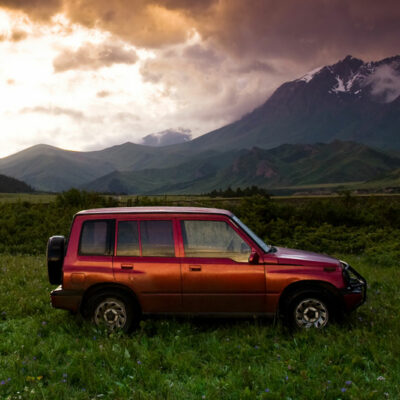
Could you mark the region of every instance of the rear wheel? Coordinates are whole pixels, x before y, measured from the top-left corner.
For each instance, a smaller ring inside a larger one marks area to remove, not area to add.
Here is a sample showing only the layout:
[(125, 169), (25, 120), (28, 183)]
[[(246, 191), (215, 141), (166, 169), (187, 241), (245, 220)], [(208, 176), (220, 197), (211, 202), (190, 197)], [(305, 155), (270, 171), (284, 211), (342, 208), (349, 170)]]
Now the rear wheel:
[(333, 310), (328, 300), (324, 295), (317, 293), (304, 293), (293, 297), (288, 306), (286, 312), (285, 319), (288, 325), (294, 328), (303, 329), (311, 329), (309, 328), (322, 329), (329, 324), (333, 316)]
[(110, 331), (117, 331), (130, 332), (137, 324), (140, 318), (140, 312), (133, 299), (123, 293), (105, 292), (93, 296), (89, 301), (89, 311), (94, 323), (98, 326), (107, 328)]

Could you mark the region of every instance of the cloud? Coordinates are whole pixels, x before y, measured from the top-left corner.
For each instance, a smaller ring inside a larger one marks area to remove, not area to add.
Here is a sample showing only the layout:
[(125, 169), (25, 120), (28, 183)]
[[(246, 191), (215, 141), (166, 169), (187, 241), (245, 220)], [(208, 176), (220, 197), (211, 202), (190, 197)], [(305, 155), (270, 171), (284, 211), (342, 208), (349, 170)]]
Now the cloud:
[[(365, 84), (371, 86), (371, 93), (376, 96), (378, 96), (383, 99), (383, 101), (388, 103), (391, 102), (400, 96), (400, 71), (396, 71), (393, 66), (387, 65), (384, 65), (377, 67), (375, 71), (366, 79)], [(400, 67), (398, 64), (397, 67)]]
[(190, 129), (179, 128), (175, 129), (170, 129), (160, 132), (152, 134), (146, 136), (142, 139), (141, 144), (152, 146), (165, 146), (190, 141), (192, 137), (190, 133), (191, 131)]
[(0, 42), (2, 41), (6, 41), (17, 42), (26, 39), (28, 35), (27, 32), (20, 30), (14, 30), (7, 34), (1, 34), (0, 37)]
[(100, 91), (99, 90), (96, 94), (96, 97), (101, 98), (107, 97), (111, 95), (112, 93), (108, 91), (104, 90)]
[(135, 122), (140, 120), (140, 117), (132, 113), (126, 112), (117, 112), (113, 117), (114, 120), (120, 122), (129, 122), (127, 123)]
[(61, 10), (63, 1), (61, 0), (0, 0), (0, 6), (8, 9), (22, 11), (30, 15), (33, 19), (42, 20), (40, 21), (48, 20), (55, 14)]
[(64, 72), (68, 70), (80, 69), (81, 70), (94, 70), (104, 67), (108, 67), (114, 64), (134, 64), (138, 60), (138, 56), (134, 50), (125, 48), (121, 45), (117, 45), (112, 43), (102, 43), (98, 45), (90, 43), (85, 43), (76, 50), (66, 49), (53, 60), (54, 72)]
[(77, 120), (81, 120), (85, 118), (85, 115), (80, 111), (75, 110), (66, 108), (58, 107), (52, 107), (36, 106), (34, 107), (27, 107), (21, 110), (21, 113), (42, 113), (44, 114), (57, 116), (61, 115), (65, 115), (73, 119)]

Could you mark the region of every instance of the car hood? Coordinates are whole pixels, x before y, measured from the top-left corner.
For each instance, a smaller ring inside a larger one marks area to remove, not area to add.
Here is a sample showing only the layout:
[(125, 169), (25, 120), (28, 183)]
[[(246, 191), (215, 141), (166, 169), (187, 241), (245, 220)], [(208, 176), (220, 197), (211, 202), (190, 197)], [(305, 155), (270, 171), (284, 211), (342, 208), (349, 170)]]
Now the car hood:
[(276, 251), (274, 254), (278, 261), (278, 264), (295, 265), (305, 265), (326, 266), (328, 265), (337, 267), (340, 266), (340, 261), (332, 257), (322, 254), (306, 251), (294, 249), (285, 248), (281, 247), (275, 247)]

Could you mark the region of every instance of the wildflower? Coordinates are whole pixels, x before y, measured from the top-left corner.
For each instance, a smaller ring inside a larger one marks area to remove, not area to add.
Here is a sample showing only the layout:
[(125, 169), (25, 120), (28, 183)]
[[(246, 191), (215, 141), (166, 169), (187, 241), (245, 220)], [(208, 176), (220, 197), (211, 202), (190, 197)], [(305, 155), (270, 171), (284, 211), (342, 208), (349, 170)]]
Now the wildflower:
[(62, 379), (62, 382), (65, 383), (68, 381), (66, 379)]
[(265, 390), (266, 393), (269, 393), (270, 391), (269, 387), (268, 389), (267, 387)]
[(11, 380), (11, 378), (7, 378), (7, 382), (10, 382)]
[(286, 374), (285, 379), (287, 382), (289, 378)]
[(97, 339), (96, 336), (93, 336), (93, 340), (96, 340)]
[(382, 376), (380, 376), (376, 379), (379, 381), (383, 381), (386, 379)]
[(254, 346), (255, 349), (259, 349), (260, 347), (257, 345)]
[(63, 378), (67, 378), (68, 374), (67, 373), (63, 373)]
[(345, 384), (349, 386), (350, 384), (351, 386), (352, 382), (351, 380), (347, 380), (346, 382), (345, 380)]
[(139, 360), (137, 360), (137, 364), (140, 365), (141, 365), (141, 361)]
[(5, 385), (6, 383), (3, 379), (0, 383), (0, 385)]
[(47, 322), (46, 321), (42, 321), (42, 324), (43, 326), (47, 324)]
[(345, 388), (341, 388), (341, 392), (343, 393), (346, 392), (347, 389)]

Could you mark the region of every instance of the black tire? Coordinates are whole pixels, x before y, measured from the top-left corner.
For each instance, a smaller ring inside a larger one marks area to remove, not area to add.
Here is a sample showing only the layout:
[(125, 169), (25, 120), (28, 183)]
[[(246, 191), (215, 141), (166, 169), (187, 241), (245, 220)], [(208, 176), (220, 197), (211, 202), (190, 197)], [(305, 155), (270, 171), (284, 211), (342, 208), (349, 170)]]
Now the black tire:
[(107, 290), (93, 295), (88, 301), (87, 308), (89, 314), (96, 326), (105, 327), (110, 331), (121, 331), (127, 333), (131, 332), (135, 328), (136, 328), (140, 320), (140, 309), (137, 303), (132, 297), (120, 292), (112, 290)]
[(286, 325), (293, 329), (308, 329), (312, 328), (317, 329), (322, 329), (328, 325), (334, 318), (334, 309), (328, 296), (321, 292), (315, 291), (303, 292), (295, 293), (289, 300), (284, 313), (284, 321)]
[(62, 268), (63, 266), (65, 247), (65, 240), (64, 236), (53, 236), (49, 238), (47, 245), (47, 250), (46, 255), (47, 259), (48, 273), (49, 281), (51, 284), (58, 285), (62, 284), (63, 272)]

